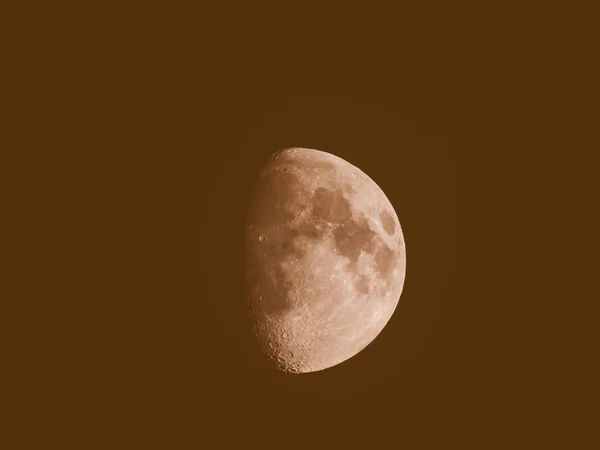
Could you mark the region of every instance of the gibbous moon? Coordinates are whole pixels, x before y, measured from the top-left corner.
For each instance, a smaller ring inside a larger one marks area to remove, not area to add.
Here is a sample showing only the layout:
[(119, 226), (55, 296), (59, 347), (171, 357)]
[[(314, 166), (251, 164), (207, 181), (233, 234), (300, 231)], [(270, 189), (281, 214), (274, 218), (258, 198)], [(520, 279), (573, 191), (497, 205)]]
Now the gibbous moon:
[(247, 298), (252, 324), (260, 347), (279, 369), (287, 372), (302, 373), (322, 370), (336, 365), (357, 354), (374, 340), (388, 322), (396, 307), (404, 284), (406, 263), (405, 244), (399, 220), (389, 200), (376, 183), (358, 168), (338, 157), (322, 151), (300, 148), (289, 148), (274, 154), (261, 170), (248, 210), (245, 235)]

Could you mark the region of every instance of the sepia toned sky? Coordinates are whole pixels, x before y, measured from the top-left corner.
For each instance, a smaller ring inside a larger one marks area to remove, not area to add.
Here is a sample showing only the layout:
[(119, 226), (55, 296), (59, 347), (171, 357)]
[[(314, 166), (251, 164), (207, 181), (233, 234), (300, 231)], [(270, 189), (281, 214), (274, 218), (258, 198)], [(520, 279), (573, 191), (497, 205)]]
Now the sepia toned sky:
[[(43, 359), (44, 384), (33, 384), (22, 412), (50, 442), (63, 442), (63, 448), (278, 449), (396, 448), (525, 449), (572, 443), (587, 416), (571, 405), (566, 380), (576, 358), (559, 336), (562, 298), (557, 273), (558, 256), (561, 239), (550, 226), (562, 226), (561, 190), (546, 190), (541, 184), (582, 179), (562, 165), (565, 144), (576, 149), (587, 119), (570, 122), (580, 78), (572, 72), (585, 73), (585, 27), (575, 26), (578, 19), (554, 10), (504, 4), (497, 7), (475, 4), (404, 5), (385, 11), (366, 4), (360, 9), (296, 3), (273, 5), (103, 7), (97, 11), (58, 7), (29, 16), (40, 34), (28, 44), (40, 57), (30, 74), (44, 75), (27, 90), (44, 107), (29, 109), (44, 119), (36, 139), (60, 137), (39, 160), (39, 170), (61, 185), (51, 202), (69, 198), (69, 207), (49, 206), (43, 219), (54, 246), (69, 241), (50, 265), (58, 270), (63, 257), (74, 269), (49, 278), (53, 283), (68, 275), (72, 300), (63, 310), (47, 307), (57, 339)], [(383, 189), (398, 214), (406, 242), (407, 272), (404, 290), (392, 319), (371, 345), (350, 360), (322, 372), (294, 375), (277, 372), (258, 353), (245, 315), (241, 251), (244, 212), (257, 170), (273, 152), (288, 147), (306, 147), (331, 152), (363, 170)], [(571, 424), (565, 410), (585, 415)]]

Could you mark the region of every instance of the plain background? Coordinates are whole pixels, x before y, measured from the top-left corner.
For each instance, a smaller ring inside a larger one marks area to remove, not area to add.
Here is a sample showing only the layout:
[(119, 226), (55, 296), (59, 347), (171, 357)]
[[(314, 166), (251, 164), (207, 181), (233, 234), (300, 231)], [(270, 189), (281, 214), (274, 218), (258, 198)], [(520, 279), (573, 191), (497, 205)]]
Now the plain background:
[[(593, 273), (593, 251), (583, 238), (595, 202), (583, 203), (594, 167), (580, 157), (595, 147), (584, 132), (592, 130), (592, 66), (590, 12), (519, 5), (455, 4), (401, 5), (390, 8), (289, 4), (214, 7), (45, 5), (7, 14), (7, 23), (18, 24), (6, 40), (12, 78), (6, 89), (16, 96), (9, 110), (22, 174), (7, 189), (17, 253), (10, 265), (20, 273), (14, 304), (23, 307), (22, 321), (7, 341), (15, 376), (8, 386), (11, 437), (23, 447), (96, 448), (461, 448), (584, 448), (593, 421), (593, 390), (587, 387), (594, 355), (585, 299), (595, 297), (582, 284)], [(240, 245), (246, 196), (259, 167), (272, 152), (293, 145), (332, 152), (364, 170), (387, 193), (401, 221), (407, 245), (407, 279), (396, 313), (378, 338), (359, 355), (327, 371), (297, 376), (275, 372), (257, 354), (243, 310)]]

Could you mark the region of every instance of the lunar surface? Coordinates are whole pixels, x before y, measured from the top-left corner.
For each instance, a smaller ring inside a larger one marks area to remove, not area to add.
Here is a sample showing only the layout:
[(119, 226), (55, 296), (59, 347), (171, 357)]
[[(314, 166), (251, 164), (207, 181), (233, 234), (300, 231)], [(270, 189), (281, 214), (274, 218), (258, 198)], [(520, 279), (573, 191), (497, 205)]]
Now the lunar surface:
[(387, 197), (375, 182), (359, 169), (341, 158), (322, 151), (300, 148), (289, 148), (274, 154), (261, 170), (248, 210), (245, 235), (247, 298), (253, 328), (262, 349), (278, 368), (286, 372), (303, 373), (322, 370), (338, 364), (357, 354), (374, 340), (388, 322), (396, 307), (404, 284), (406, 259), (404, 238), (396, 212)]

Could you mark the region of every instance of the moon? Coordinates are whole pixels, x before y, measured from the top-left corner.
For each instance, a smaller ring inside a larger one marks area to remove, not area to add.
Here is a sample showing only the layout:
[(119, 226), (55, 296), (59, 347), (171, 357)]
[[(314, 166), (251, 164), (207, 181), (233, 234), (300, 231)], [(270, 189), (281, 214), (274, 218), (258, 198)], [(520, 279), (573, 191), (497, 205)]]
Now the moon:
[(323, 370), (339, 364), (357, 354), (373, 341), (387, 324), (397, 306), (405, 280), (406, 262), (405, 244), (400, 222), (392, 205), (380, 187), (361, 170), (339, 157), (323, 151), (303, 148), (288, 148), (274, 154), (261, 169), (250, 202), (246, 218), (244, 267), (247, 290), (247, 303), (253, 329), (261, 349), (280, 370), (293, 373), (305, 373)]

